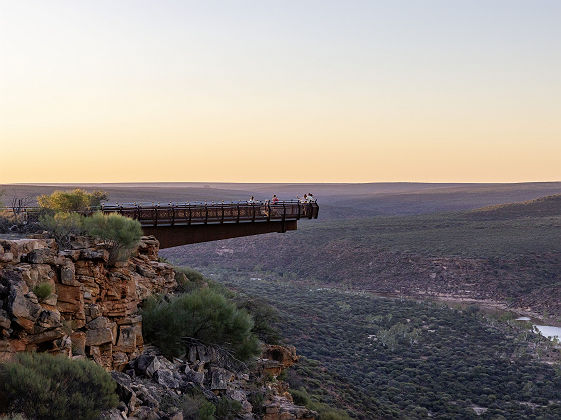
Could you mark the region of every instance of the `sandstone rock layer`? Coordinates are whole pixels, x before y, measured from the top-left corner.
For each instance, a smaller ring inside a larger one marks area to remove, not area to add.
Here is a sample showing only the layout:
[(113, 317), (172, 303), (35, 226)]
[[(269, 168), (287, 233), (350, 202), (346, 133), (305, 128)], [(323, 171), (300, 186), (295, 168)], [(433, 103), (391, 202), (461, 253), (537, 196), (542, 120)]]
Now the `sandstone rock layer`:
[[(77, 236), (68, 249), (59, 249), (53, 239), (0, 239), (0, 326), (0, 361), (8, 359), (15, 353), (21, 351), (45, 351), (64, 354), (77, 358), (90, 357), (108, 370), (121, 369), (132, 359), (141, 353), (143, 345), (141, 317), (138, 309), (140, 301), (154, 293), (167, 293), (176, 287), (175, 274), (171, 265), (158, 261), (159, 242), (153, 237), (143, 237), (137, 253), (126, 261), (109, 265), (109, 251), (107, 245)], [(48, 284), (52, 293), (39, 299), (35, 292), (38, 285)]]

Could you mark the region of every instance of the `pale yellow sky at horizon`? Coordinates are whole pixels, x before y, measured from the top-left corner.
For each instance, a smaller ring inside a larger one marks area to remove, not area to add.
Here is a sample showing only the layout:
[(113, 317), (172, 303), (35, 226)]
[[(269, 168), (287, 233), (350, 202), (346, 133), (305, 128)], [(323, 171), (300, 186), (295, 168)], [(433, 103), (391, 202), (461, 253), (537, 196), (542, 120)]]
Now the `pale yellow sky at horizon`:
[(556, 17), (561, 16), (561, 4), (552, 1), (522, 2), (442, 2), (398, 1), (393, 5), (372, 1), (334, 2), (198, 2), (104, 1), (0, 2), (0, 96), (0, 184), (9, 183), (199, 181), (204, 182), (496, 182), (561, 181), (561, 30)]

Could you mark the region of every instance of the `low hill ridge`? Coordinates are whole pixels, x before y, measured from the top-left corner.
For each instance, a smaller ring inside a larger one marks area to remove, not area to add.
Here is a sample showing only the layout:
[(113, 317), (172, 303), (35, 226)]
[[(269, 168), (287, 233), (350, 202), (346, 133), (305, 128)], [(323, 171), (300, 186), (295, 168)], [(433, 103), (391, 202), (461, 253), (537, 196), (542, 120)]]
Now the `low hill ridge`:
[(557, 216), (561, 215), (561, 194), (555, 194), (527, 201), (501, 204), (483, 207), (469, 212), (472, 215), (489, 217), (494, 218), (508, 218), (531, 217), (538, 217)]

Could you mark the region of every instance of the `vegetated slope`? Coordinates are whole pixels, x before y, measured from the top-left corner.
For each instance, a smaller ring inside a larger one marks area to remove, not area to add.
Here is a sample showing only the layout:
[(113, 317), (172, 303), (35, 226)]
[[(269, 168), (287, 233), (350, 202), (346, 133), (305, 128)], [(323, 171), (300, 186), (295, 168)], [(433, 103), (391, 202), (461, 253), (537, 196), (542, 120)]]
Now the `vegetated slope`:
[(448, 296), (509, 302), (513, 305), (561, 316), (561, 216), (520, 217), (521, 212), (516, 212), (517, 217), (497, 216), (477, 217), (471, 212), (412, 216), (365, 218), (360, 219), (301, 222), (297, 232), (234, 239), (220, 242), (190, 246), (187, 253), (182, 247), (164, 251), (174, 262), (201, 267), (210, 265), (214, 266), (272, 271), (284, 276), (294, 275), (301, 280), (311, 279), (383, 293), (396, 294)]
[(511, 203), (484, 207), (471, 212), (471, 216), (475, 218), (488, 219), (510, 219), (524, 217), (536, 217), (561, 216), (561, 194), (557, 194), (527, 201), (516, 203)]
[(464, 311), (453, 310), (441, 305), (396, 299), (376, 298), (366, 295), (303, 285), (292, 282), (278, 282), (269, 277), (261, 279), (247, 275), (214, 271), (214, 277), (244, 293), (261, 296), (278, 309), (280, 318), (279, 327), (284, 335), (307, 358), (297, 365), (295, 374), (288, 376), (292, 388), (305, 387), (314, 398), (345, 409), (359, 418), (421, 418), (430, 415), (436, 418), (476, 418), (475, 408), (484, 410), (483, 418), (523, 418), (534, 417), (553, 418), (561, 416), (561, 374), (552, 366), (538, 362), (527, 355), (539, 341), (554, 354), (559, 354), (545, 339), (516, 326), (489, 321), (470, 308)]

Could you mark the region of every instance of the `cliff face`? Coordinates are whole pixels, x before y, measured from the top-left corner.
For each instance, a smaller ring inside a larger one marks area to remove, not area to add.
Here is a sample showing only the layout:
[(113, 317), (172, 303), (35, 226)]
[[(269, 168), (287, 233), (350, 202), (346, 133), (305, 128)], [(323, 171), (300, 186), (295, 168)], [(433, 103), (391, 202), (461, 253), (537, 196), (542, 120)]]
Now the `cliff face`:
[[(108, 370), (120, 370), (131, 360), (141, 353), (143, 345), (141, 322), (138, 306), (142, 299), (153, 293), (167, 293), (176, 286), (173, 267), (157, 260), (159, 242), (153, 237), (143, 237), (137, 254), (125, 262), (109, 265), (109, 252), (107, 246), (79, 236), (66, 250), (60, 250), (53, 239), (0, 239), (0, 361), (7, 359), (14, 353), (20, 351), (45, 351), (64, 354), (76, 358), (90, 357)], [(44, 283), (49, 284), (52, 291), (51, 295), (41, 300), (34, 294), (35, 287)]]

